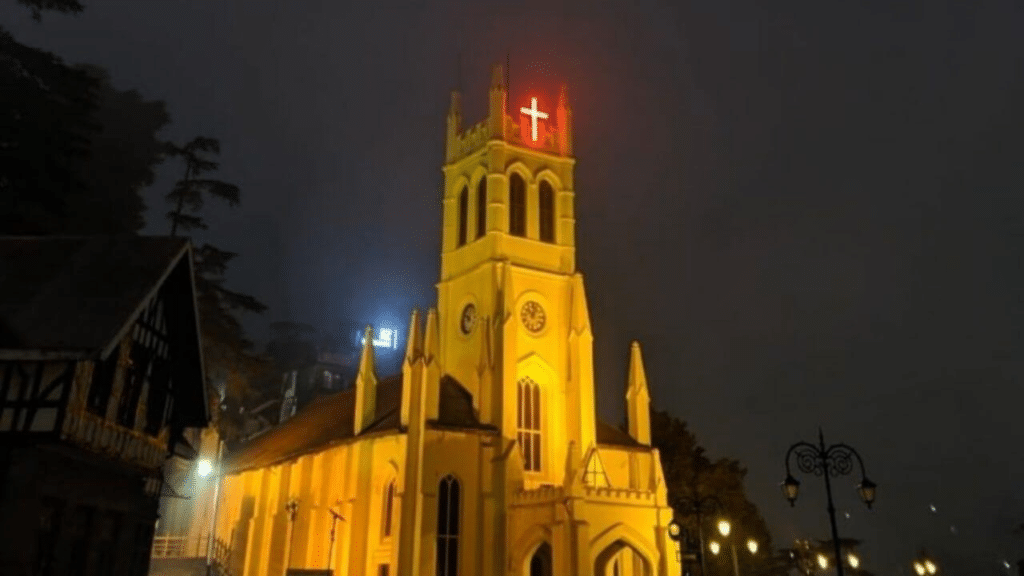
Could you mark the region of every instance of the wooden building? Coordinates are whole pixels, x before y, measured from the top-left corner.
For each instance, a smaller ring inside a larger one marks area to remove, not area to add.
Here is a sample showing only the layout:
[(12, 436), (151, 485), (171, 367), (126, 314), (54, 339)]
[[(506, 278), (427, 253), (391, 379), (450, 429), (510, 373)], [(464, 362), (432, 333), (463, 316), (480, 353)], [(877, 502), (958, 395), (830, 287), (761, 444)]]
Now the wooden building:
[(190, 244), (182, 238), (124, 237), (0, 237), (0, 534), (0, 563), (4, 575), (142, 576), (146, 573), (162, 480), (161, 467), (172, 451), (189, 452), (181, 436), (185, 428), (206, 426), (210, 417), (201, 353)]

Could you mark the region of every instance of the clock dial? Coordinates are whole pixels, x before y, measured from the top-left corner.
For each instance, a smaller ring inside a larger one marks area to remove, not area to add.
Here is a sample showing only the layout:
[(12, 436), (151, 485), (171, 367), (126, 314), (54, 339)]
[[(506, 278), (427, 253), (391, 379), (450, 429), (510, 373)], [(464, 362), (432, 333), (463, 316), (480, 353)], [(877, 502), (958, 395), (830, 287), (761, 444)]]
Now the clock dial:
[(538, 303), (534, 301), (528, 301), (521, 307), (521, 320), (526, 328), (531, 332), (536, 333), (540, 332), (544, 327), (546, 320), (546, 315), (542, 306)]
[(460, 321), (460, 328), (463, 334), (467, 335), (472, 331), (475, 326), (477, 318), (476, 310), (474, 304), (470, 303), (463, 308)]

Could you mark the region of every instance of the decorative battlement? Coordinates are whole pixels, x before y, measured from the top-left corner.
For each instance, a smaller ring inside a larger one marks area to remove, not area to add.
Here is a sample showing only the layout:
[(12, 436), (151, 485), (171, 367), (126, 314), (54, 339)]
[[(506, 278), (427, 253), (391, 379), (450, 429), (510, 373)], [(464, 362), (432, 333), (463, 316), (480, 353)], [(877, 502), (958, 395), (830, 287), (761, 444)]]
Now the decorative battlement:
[(512, 501), (513, 505), (520, 504), (534, 504), (559, 500), (565, 496), (565, 489), (561, 486), (549, 485), (545, 485), (538, 488), (532, 489), (525, 489), (517, 491), (513, 494)]
[(637, 489), (585, 486), (585, 493), (588, 499), (600, 501), (621, 503), (624, 501), (632, 501), (638, 504), (649, 505), (654, 505), (656, 495), (654, 491)]
[(461, 94), (453, 92), (449, 111), (446, 153), (446, 162), (451, 163), (461, 159), (478, 150), (488, 141), (497, 140), (559, 156), (572, 156), (571, 111), (568, 102), (567, 88), (563, 85), (559, 93), (557, 104), (551, 110), (550, 103), (538, 102), (538, 96), (528, 94), (526, 102), (512, 104), (509, 110), (508, 93), (502, 79), (502, 69), (500, 65), (494, 68), (490, 93), (488, 118), (466, 130), (462, 130)]
[[(656, 492), (649, 490), (609, 487), (598, 487), (586, 485), (584, 489), (584, 495), (588, 501), (618, 504), (652, 506), (656, 501)], [(527, 489), (516, 491), (513, 495), (512, 501), (513, 505), (533, 505), (561, 500), (567, 495), (566, 490), (561, 486), (546, 485), (535, 489)]]

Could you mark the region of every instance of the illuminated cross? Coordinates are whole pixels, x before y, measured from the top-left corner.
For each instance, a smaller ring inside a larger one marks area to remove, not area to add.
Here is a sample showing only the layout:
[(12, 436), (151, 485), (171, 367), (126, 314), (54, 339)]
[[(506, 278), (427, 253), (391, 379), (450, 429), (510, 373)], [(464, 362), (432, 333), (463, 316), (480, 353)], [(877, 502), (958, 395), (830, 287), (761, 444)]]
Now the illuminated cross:
[(548, 113), (540, 112), (537, 108), (537, 98), (533, 97), (531, 100), (531, 108), (522, 107), (521, 112), (530, 116), (531, 116), (531, 123), (532, 141), (538, 141), (538, 119), (546, 119), (549, 117)]

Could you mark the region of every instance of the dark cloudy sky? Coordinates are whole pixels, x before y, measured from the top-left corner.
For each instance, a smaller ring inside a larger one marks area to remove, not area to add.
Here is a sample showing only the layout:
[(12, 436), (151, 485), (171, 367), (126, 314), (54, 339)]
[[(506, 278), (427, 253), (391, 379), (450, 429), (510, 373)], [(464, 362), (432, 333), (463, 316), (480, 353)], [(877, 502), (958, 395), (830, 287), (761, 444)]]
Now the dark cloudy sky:
[[(259, 334), (271, 319), (297, 319), (326, 327), (342, 318), (405, 324), (410, 307), (430, 305), (437, 280), (444, 117), (461, 50), (467, 123), (482, 119), (490, 64), (510, 58), (512, 88), (568, 83), (576, 121), (578, 252), (591, 303), (602, 414), (618, 420), (629, 339), (642, 340), (655, 402), (687, 420), (713, 455), (737, 457), (749, 468), (748, 488), (782, 546), (797, 536), (829, 537), (821, 485), (809, 477), (796, 509), (790, 509), (777, 490), (787, 446), (825, 427), (826, 439), (854, 444), (880, 488), (876, 510), (869, 514), (855, 497), (852, 477), (836, 483), (841, 535), (865, 539), (865, 565), (881, 576), (905, 575), (919, 545), (935, 551), (948, 573), (1005, 574), (1001, 561), (1024, 556), (1024, 538), (1010, 533), (1024, 518), (1022, 276), (1022, 163), (1024, 123), (1024, 9), (1013, 0), (779, 0), (686, 0), (679, 2), (384, 3), (147, 0), (143, 2), (91, 1), (80, 17), (46, 15), (39, 25), (11, 2), (0, 8), (0, 22), (24, 42), (109, 69), (116, 87), (166, 101), (174, 122), (163, 135), (181, 142), (201, 133), (222, 140), (222, 178), (242, 186), (243, 207), (209, 215), (216, 229), (200, 238), (241, 253), (230, 281), (271, 304), (267, 318), (248, 323)], [(150, 233), (165, 233), (161, 196), (181, 170), (168, 166), (148, 195)]]

